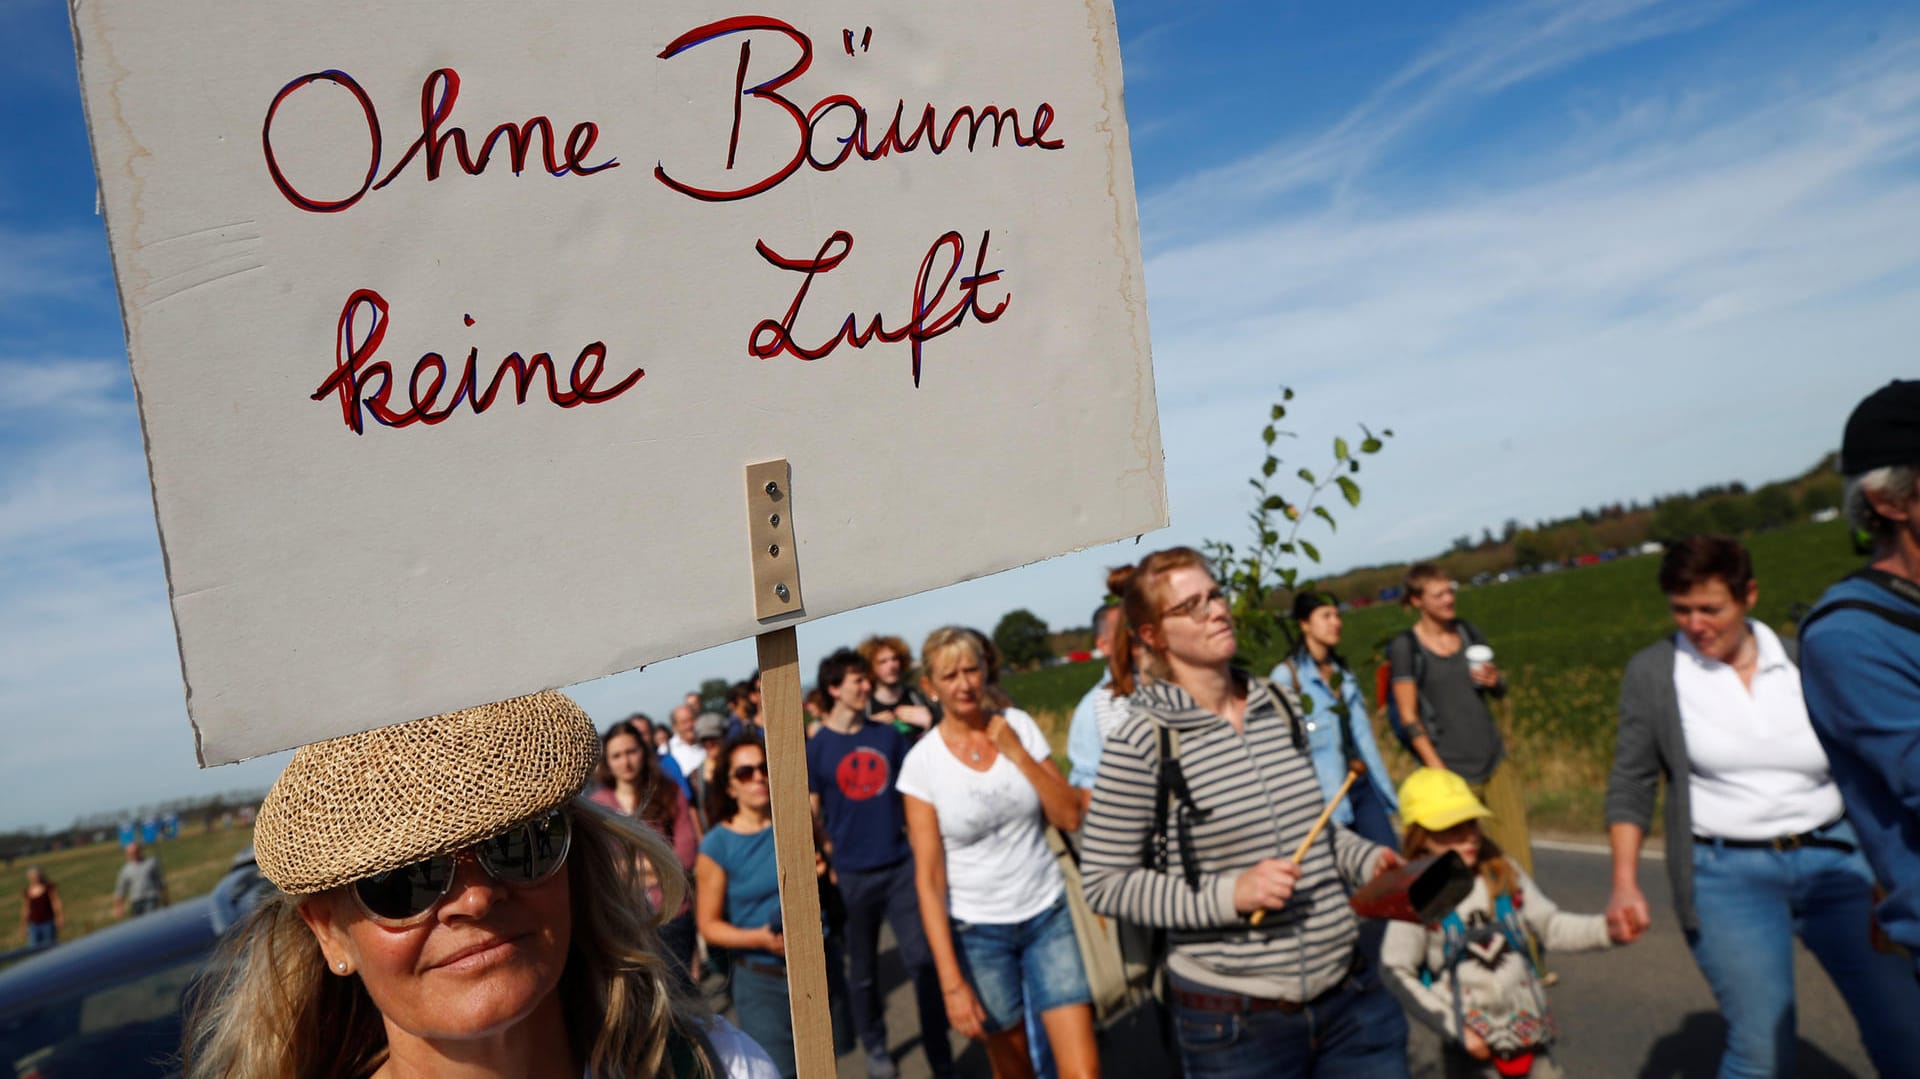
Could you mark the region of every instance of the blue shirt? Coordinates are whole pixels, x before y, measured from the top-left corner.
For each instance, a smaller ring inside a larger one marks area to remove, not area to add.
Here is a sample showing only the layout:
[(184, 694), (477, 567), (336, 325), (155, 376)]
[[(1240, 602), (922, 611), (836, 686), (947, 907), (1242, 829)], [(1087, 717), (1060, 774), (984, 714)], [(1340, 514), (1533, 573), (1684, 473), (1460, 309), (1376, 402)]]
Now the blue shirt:
[(810, 792), (821, 797), (822, 820), (833, 847), (833, 862), (837, 869), (857, 871), (878, 869), (898, 864), (912, 854), (905, 833), (903, 802), (894, 784), (907, 751), (905, 738), (889, 724), (867, 721), (854, 733), (844, 734), (822, 725), (806, 743)]
[[(1920, 635), (1865, 611), (1841, 610), (1825, 616), (1808, 628), (1800, 650), (1802, 684), (1810, 718), (1830, 761), (1831, 773), (1846, 802), (1847, 815), (1878, 878), (1890, 891), (1876, 913), (1889, 938), (1920, 953)], [(1815, 610), (1839, 598), (1860, 599), (1920, 618), (1920, 608), (1866, 580), (1845, 580), (1828, 589)]]
[[(777, 866), (773, 828), (769, 826), (752, 835), (743, 835), (718, 824), (706, 833), (699, 848), (701, 853), (720, 866), (727, 873), (724, 912), (724, 920), (737, 928), (755, 929), (772, 924), (780, 909)], [(777, 957), (764, 950), (732, 949), (735, 953), (770, 959)]]
[[(1335, 710), (1336, 697), (1309, 654), (1303, 651), (1292, 657), (1293, 668), (1298, 671), (1298, 690), (1314, 769), (1325, 798), (1332, 798), (1345, 780), (1348, 766), (1341, 743), (1339, 717)], [(1353, 673), (1341, 667), (1342, 694), (1349, 710), (1349, 726), (1357, 755), (1367, 769), (1367, 779), (1391, 814), (1398, 812), (1396, 796), (1376, 742), (1361, 689)], [(1285, 661), (1275, 667), (1270, 677), (1276, 685), (1288, 690), (1294, 687), (1294, 675)], [(1355, 817), (1349, 802), (1344, 798), (1335, 806), (1332, 821), (1351, 826)]]
[(1069, 782), (1074, 787), (1088, 789), (1093, 788), (1104, 741), (1095, 710), (1096, 694), (1111, 693), (1111, 669), (1083, 696), (1074, 709), (1070, 722), (1067, 744), (1070, 767)]
[(688, 780), (676, 759), (670, 753), (662, 752), (657, 755), (657, 759), (664, 774), (675, 782), (688, 800), (689, 807), (694, 805), (694, 793)]

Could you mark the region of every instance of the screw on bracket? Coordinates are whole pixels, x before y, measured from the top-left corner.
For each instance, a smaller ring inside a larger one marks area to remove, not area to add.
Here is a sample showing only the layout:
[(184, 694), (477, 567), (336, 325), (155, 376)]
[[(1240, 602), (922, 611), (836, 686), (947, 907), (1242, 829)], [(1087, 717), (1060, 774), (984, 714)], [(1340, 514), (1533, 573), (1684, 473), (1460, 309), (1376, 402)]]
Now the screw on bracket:
[(786, 583), (776, 583), (774, 590), (775, 594), (783, 601), (788, 600), (790, 593)]

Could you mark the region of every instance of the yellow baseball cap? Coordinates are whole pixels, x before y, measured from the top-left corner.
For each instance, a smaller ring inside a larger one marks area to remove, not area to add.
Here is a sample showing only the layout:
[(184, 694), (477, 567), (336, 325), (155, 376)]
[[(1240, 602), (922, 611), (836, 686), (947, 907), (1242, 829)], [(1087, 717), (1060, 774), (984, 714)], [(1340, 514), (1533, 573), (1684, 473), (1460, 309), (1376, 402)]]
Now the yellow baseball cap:
[(1445, 769), (1423, 767), (1411, 773), (1401, 785), (1398, 794), (1401, 818), (1407, 823), (1416, 824), (1430, 832), (1442, 831), (1469, 820), (1491, 817), (1492, 813), (1473, 793), (1465, 780), (1457, 774)]

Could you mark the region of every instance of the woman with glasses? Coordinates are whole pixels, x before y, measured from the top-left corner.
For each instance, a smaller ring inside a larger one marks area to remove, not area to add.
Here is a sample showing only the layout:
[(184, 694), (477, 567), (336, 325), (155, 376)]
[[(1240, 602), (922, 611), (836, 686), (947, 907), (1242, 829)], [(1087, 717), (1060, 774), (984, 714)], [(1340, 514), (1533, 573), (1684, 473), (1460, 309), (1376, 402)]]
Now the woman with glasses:
[(733, 737), (718, 751), (714, 779), (708, 790), (708, 815), (713, 824), (702, 841), (696, 865), (696, 918), (700, 934), (710, 946), (728, 949), (732, 1000), (742, 1029), (765, 1048), (783, 1079), (796, 1075), (768, 771), (764, 745), (750, 733)]
[[(640, 821), (667, 840), (684, 872), (693, 873), (701, 834), (682, 789), (661, 769), (662, 758), (648, 748), (643, 735), (629, 720), (610, 725), (602, 734), (602, 759), (598, 774), (599, 784), (589, 797), (597, 804)], [(673, 915), (661, 924), (660, 933), (670, 955), (680, 964), (681, 972), (691, 978), (696, 941), (691, 903), (683, 901)], [(646, 896), (657, 910), (664, 898), (657, 880), (649, 879)]]
[(281, 890), (224, 942), (196, 993), (184, 1051), (187, 1076), (226, 1079), (414, 1075), (612, 1077), (725, 1075), (738, 1079), (768, 1079), (774, 1072), (766, 1055), (681, 986), (659, 944), (656, 908), (641, 902), (644, 862), (658, 879), (668, 905), (677, 905), (686, 887), (672, 852), (656, 834), (577, 797), (592, 774), (599, 747), (590, 719), (567, 696), (548, 692), (313, 744), (298, 751), (263, 802), (256, 821), (255, 852), (261, 872)]
[(943, 718), (907, 755), (895, 785), (903, 800), (921, 915), (952, 1028), (973, 1039), (985, 1039), (993, 1074), (999, 1079), (1033, 1075), (1024, 1019), (1028, 1007), (1039, 1015), (1061, 1078), (1096, 1077), (1100, 1071), (1089, 990), (1065, 896), (1065, 881), (1045, 839), (1044, 824), (1071, 831), (1080, 825), (1080, 798), (1053, 763), (1046, 738), (1026, 713), (992, 706), (988, 687), (989, 655), (977, 633), (949, 626), (931, 634), (921, 652), (929, 691), (942, 708)]
[(1123, 579), (1120, 639), (1141, 646), (1147, 670), (1135, 671), (1132, 647), (1116, 647), (1110, 659), (1115, 692), (1132, 694), (1131, 714), (1105, 743), (1083, 835), (1082, 868), (1090, 907), (1112, 917), (1167, 929), (1169, 997), (1184, 1074), (1191, 1079), (1211, 1077), (1407, 1076), (1404, 1013), (1358, 950), (1356, 918), (1347, 904), (1347, 891), (1400, 861), (1392, 851), (1335, 823), (1321, 832), (1298, 863), (1293, 858), (1325, 804), (1301, 720), (1270, 681), (1249, 678), (1233, 667), (1237, 644), (1227, 602), (1201, 553), (1174, 547), (1148, 556)]
[(1507, 686), (1478, 630), (1456, 614), (1456, 583), (1436, 564), (1420, 562), (1409, 569), (1401, 602), (1418, 615), (1415, 624), (1395, 637), (1387, 648), (1393, 706), (1407, 731), (1409, 747), (1424, 766), (1451, 771), (1465, 778), (1493, 816), (1482, 823), (1484, 832), (1527, 873), (1533, 872), (1524, 797), (1512, 769), (1489, 702), (1505, 697)]

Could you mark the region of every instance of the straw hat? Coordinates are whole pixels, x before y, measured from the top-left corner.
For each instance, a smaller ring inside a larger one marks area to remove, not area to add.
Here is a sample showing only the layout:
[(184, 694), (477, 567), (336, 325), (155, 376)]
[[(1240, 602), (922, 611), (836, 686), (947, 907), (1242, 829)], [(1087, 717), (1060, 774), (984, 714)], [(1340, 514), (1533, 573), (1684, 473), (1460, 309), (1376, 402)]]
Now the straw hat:
[(254, 853), (262, 873), (288, 895), (315, 894), (357, 879), (467, 847), (574, 797), (591, 777), (601, 746), (589, 716), (573, 701), (555, 690), (310, 744), (298, 750), (265, 799), (256, 817)]

